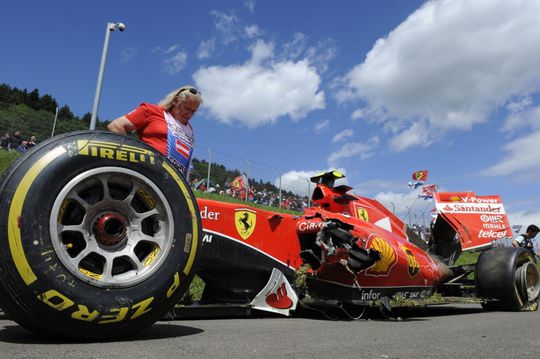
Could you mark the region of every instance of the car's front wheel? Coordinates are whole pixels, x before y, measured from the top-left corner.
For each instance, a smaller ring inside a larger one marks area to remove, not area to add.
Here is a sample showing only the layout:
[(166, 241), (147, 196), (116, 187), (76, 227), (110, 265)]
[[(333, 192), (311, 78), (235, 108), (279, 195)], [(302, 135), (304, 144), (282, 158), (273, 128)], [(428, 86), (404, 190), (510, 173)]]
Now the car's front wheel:
[(17, 161), (5, 174), (0, 189), (0, 305), (11, 318), (30, 330), (46, 335), (92, 338), (108, 338), (127, 335), (151, 325), (175, 305), (189, 286), (199, 254), (201, 228), (196, 202), (185, 180), (159, 153), (135, 139), (106, 132), (78, 132), (55, 138), (38, 146)]

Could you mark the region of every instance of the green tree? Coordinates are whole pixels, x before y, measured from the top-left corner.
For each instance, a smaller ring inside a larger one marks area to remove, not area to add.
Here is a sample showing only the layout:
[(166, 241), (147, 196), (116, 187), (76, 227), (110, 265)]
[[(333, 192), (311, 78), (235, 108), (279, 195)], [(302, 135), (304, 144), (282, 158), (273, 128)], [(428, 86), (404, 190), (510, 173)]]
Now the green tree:
[(40, 98), (36, 109), (39, 110), (43, 110), (55, 113), (56, 109), (58, 105), (56, 101), (53, 97), (48, 94), (46, 94)]
[(92, 113), (88, 112), (84, 114), (81, 119), (85, 124), (89, 125), (91, 121), (91, 114)]
[(15, 87), (14, 87), (11, 94), (10, 99), (7, 101), (12, 104), (24, 104), (26, 100), (27, 94), (27, 89), (21, 90)]
[(73, 119), (75, 116), (67, 105), (64, 105), (64, 106), (60, 108), (58, 116), (59, 119), (66, 120)]
[(39, 101), (40, 99), (39, 90), (36, 88), (30, 92), (26, 97), (24, 103), (33, 109), (39, 110)]
[(13, 89), (8, 85), (3, 83), (1, 84), (0, 85), (0, 103), (10, 103)]

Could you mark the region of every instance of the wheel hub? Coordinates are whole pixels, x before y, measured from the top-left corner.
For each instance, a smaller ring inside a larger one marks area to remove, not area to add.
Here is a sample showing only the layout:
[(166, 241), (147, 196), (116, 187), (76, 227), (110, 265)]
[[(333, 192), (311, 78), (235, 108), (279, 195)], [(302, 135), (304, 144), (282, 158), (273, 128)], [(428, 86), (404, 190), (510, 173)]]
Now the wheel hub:
[[(122, 167), (97, 167), (77, 175), (64, 185), (53, 204), (49, 220), (50, 234), (53, 246), (60, 260), (71, 273), (80, 280), (100, 288), (126, 288), (142, 282), (160, 270), (173, 247), (174, 221), (171, 208), (167, 198), (154, 182), (140, 173)], [(146, 200), (148, 195), (153, 201)]]
[(123, 242), (126, 238), (127, 222), (125, 218), (121, 215), (116, 213), (108, 213), (100, 216), (95, 222), (93, 227), (96, 240), (100, 245), (108, 247), (116, 246)]

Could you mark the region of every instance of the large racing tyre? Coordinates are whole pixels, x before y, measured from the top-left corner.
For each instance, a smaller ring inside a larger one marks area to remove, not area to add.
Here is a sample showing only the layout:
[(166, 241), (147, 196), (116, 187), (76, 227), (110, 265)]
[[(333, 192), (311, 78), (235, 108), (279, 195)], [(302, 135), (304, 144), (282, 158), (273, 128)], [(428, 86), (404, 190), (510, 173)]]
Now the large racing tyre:
[(169, 311), (186, 291), (193, 276), (200, 250), (201, 223), (196, 201), (186, 181), (161, 154), (134, 138), (107, 132), (86, 131), (68, 134), (43, 142), (18, 159), (4, 174), (0, 188), (0, 306), (10, 318), (29, 330), (51, 336), (104, 339), (128, 335), (151, 325)]
[(483, 308), (487, 310), (518, 311), (533, 310), (537, 310), (540, 291), (540, 277), (539, 272), (535, 264), (531, 253), (527, 250), (523, 248), (505, 247), (489, 249), (481, 254), (478, 260), (475, 273), (477, 293), (479, 297), (486, 299), (482, 304)]

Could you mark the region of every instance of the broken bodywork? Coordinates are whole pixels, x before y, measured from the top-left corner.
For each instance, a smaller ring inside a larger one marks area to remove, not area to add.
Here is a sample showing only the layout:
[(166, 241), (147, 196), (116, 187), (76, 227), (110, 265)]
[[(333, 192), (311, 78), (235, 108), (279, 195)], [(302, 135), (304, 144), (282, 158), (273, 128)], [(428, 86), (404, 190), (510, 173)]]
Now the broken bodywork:
[(302, 303), (313, 305), (352, 305), (365, 306), (380, 301), (387, 304), (391, 299), (408, 300), (423, 300), (435, 293), (456, 296), (475, 296), (475, 281), (469, 277), (476, 270), (474, 265), (455, 266), (454, 262), (461, 252), (489, 248), (494, 240), (511, 234), (500, 196), (477, 196), (473, 193), (437, 193), (438, 216), (429, 242), (430, 250), (425, 251), (408, 241), (405, 224), (377, 201), (347, 193), (351, 188), (347, 186), (334, 186), (334, 181), (344, 175), (334, 171), (313, 177), (316, 186), (312, 196), (314, 206), (301, 215), (282, 214), (251, 207), (241, 204), (198, 199), (205, 235), (203, 241), (203, 253), (198, 273), (206, 284), (201, 303), (250, 303), (265, 285), (273, 269), (280, 270), (290, 283), (296, 283), (295, 291)]

